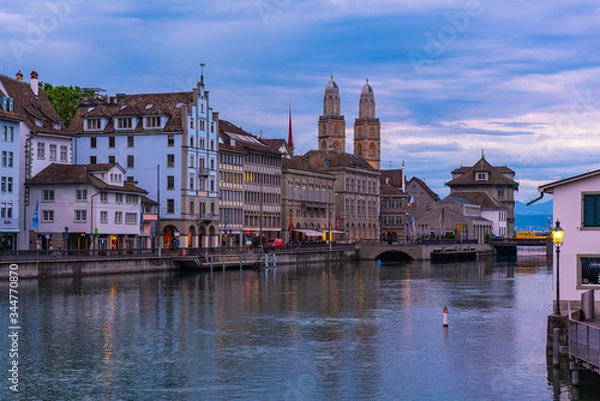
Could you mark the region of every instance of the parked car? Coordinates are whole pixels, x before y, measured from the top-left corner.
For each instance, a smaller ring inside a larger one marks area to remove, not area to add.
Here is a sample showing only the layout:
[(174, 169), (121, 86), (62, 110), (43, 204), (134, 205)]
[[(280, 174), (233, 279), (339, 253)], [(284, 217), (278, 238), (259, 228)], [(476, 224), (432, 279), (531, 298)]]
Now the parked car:
[(277, 238), (273, 239), (268, 240), (265, 244), (265, 247), (282, 247), (284, 246), (284, 242), (283, 239)]

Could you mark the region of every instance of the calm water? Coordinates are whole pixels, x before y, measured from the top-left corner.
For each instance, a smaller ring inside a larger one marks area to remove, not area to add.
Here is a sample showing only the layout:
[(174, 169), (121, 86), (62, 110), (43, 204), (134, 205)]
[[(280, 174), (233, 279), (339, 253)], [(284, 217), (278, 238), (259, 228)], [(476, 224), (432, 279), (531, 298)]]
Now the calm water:
[[(446, 264), (419, 263), (378, 266), (374, 263), (278, 267), (275, 272), (238, 271), (195, 273), (152, 274), (31, 281), (20, 280), (19, 287), (22, 334), (20, 338), (20, 393), (13, 399), (6, 378), (0, 392), (0, 399), (43, 400), (492, 400), (591, 400), (600, 398), (600, 375), (582, 375), (582, 387), (572, 391), (566, 367), (559, 373), (548, 367), (545, 351), (546, 315), (551, 312), (552, 274), (543, 258), (529, 255), (516, 262), (483, 261)], [(450, 328), (442, 328), (442, 311), (445, 305), (450, 309)], [(2, 336), (0, 348), (9, 350), (8, 336)], [(7, 297), (1, 297), (1, 310), (8, 311)], [(10, 367), (3, 350), (4, 372)]]

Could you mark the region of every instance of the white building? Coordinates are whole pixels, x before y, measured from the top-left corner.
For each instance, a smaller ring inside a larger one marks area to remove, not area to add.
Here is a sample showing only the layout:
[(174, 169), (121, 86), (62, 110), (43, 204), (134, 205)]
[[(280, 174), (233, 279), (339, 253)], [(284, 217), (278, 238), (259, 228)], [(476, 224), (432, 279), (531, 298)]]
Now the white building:
[(159, 204), (158, 224), (164, 248), (217, 246), (218, 240), (218, 186), (217, 175), (218, 165), (217, 154), (218, 114), (210, 108), (209, 95), (201, 78), (196, 88), (188, 92), (128, 95), (120, 94), (110, 98), (94, 99), (81, 104), (71, 126), (72, 131), (77, 134), (77, 162), (91, 164), (117, 162), (127, 169), (127, 180), (136, 182), (148, 191), (148, 197)]
[[(27, 229), (36, 232), (39, 241), (31, 245), (31, 249), (56, 249), (60, 248), (68, 250), (82, 249), (119, 249), (136, 247), (136, 238), (140, 233), (142, 198), (147, 192), (130, 182), (125, 181), (126, 171), (116, 163), (95, 165), (75, 165), (63, 166), (53, 163), (25, 183), (31, 199), (30, 205), (26, 209)], [(38, 226), (33, 225), (34, 216), (37, 216)]]
[[(564, 230), (563, 244), (560, 250), (559, 284), (561, 311), (567, 312), (567, 304), (571, 303), (574, 308), (580, 303), (582, 293), (591, 289), (600, 289), (600, 224), (600, 170), (597, 170), (540, 186), (538, 190), (543, 193), (553, 194), (553, 213), (555, 221), (560, 221), (560, 225)], [(554, 257), (554, 277), (556, 278), (557, 257)], [(600, 311), (600, 303), (596, 297), (596, 312)], [(556, 279), (553, 281), (555, 302), (556, 300)]]
[[(72, 156), (73, 150), (72, 142), (73, 136), (63, 123), (45, 94), (38, 86), (38, 73), (33, 70), (29, 84), (23, 81), (23, 74), (18, 72), (15, 79), (0, 74), (0, 97), (5, 97), (13, 100), (12, 110), (19, 120), (18, 127), (15, 126), (15, 142), (18, 138), (18, 152), (11, 150), (6, 150), (6, 164), (12, 164), (18, 171), (18, 182), (14, 182), (14, 188), (22, 188), (23, 183), (51, 164), (71, 164), (73, 160)], [(13, 215), (18, 218), (19, 230), (18, 241), (20, 249), (26, 249), (36, 242), (38, 238), (27, 235), (26, 225), (28, 218), (24, 209), (32, 204), (26, 190), (19, 192), (19, 202), (18, 215), (13, 204)]]
[(19, 140), (19, 121), (17, 116), (12, 112), (13, 108), (13, 99), (6, 96), (0, 96), (0, 103), (0, 214), (0, 252), (5, 251), (12, 251), (17, 249), (19, 232), (19, 217), (18, 208), (21, 189), (19, 178), (20, 155)]

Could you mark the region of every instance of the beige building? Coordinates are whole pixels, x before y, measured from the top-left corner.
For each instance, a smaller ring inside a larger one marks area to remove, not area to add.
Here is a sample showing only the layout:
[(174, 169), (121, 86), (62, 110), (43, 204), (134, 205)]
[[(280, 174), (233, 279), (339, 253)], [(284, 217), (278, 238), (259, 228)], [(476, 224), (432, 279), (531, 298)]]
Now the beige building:
[(514, 237), (514, 228), (515, 224), (514, 209), (514, 193), (519, 189), (519, 183), (514, 180), (515, 176), (515, 172), (506, 166), (493, 167), (485, 158), (484, 153), (480, 160), (471, 167), (461, 167), (452, 171), (452, 180), (444, 184), (450, 187), (451, 192), (463, 191), (474, 192), (485, 192), (507, 210), (506, 222), (506, 237), (510, 238)]
[(381, 220), (382, 240), (388, 243), (406, 240), (405, 227), (408, 219), (407, 208), (407, 194), (400, 189), (388, 183), (383, 182), (380, 189), (381, 211)]
[(345, 233), (336, 228), (335, 198), (334, 191), (336, 176), (325, 172), (324, 170), (313, 167), (305, 160), (297, 158), (282, 158), (282, 237), (286, 242), (327, 241), (328, 233), (331, 229), (330, 241), (345, 241)]
[(380, 170), (380, 124), (379, 120), (376, 116), (375, 107), (375, 102), (373, 90), (367, 80), (366, 84), (362, 87), (359, 103), (359, 117), (355, 120), (354, 129), (354, 154), (362, 156), (376, 170)]

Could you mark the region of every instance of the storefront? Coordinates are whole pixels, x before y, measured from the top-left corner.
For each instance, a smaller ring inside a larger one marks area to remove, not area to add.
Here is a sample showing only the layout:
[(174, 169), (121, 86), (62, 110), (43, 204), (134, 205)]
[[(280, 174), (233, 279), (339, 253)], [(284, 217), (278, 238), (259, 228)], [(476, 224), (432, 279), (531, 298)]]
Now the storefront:
[(16, 250), (19, 230), (17, 229), (0, 229), (0, 251), (12, 251)]

